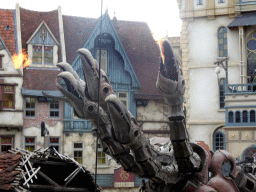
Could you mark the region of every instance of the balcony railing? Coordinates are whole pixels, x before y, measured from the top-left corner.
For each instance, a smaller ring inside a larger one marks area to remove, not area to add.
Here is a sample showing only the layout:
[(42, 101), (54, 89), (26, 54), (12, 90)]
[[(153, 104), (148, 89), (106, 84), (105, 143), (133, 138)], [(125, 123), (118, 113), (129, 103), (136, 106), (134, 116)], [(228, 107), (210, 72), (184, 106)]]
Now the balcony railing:
[(81, 120), (79, 119), (75, 120), (65, 119), (63, 120), (64, 126), (63, 132), (90, 132), (92, 127), (91, 124), (91, 122), (87, 120)]
[(256, 102), (253, 101), (256, 100), (256, 83), (248, 83), (246, 84), (231, 84), (225, 85), (225, 96), (226, 122), (226, 126), (256, 126), (256, 112), (255, 114), (256, 108)]
[(225, 86), (225, 92), (226, 96), (228, 94), (256, 94), (256, 83), (249, 83), (245, 84), (229, 84)]

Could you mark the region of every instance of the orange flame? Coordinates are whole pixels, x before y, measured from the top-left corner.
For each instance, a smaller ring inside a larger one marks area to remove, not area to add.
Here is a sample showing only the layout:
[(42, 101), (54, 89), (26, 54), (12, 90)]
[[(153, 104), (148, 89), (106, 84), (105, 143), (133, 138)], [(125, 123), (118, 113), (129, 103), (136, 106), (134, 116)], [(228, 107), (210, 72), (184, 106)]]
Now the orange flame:
[(25, 50), (23, 50), (22, 53), (16, 54), (15, 53), (12, 57), (12, 59), (15, 69), (19, 69), (22, 65), (24, 69), (25, 68), (29, 65), (30, 61), (28, 58), (28, 56)]
[(157, 41), (157, 42), (159, 46), (161, 56), (164, 62), (164, 58), (165, 58), (162, 51), (161, 43), (163, 39), (164, 38), (159, 38)]

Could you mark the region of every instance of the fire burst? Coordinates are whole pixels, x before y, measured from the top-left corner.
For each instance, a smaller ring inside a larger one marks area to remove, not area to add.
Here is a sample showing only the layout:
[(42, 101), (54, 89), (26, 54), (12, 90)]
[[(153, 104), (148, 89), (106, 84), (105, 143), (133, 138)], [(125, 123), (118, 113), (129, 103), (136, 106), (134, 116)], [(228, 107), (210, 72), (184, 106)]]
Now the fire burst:
[(22, 53), (16, 54), (15, 53), (12, 57), (12, 59), (15, 69), (19, 69), (22, 65), (24, 69), (25, 68), (29, 65), (30, 61), (28, 58), (28, 56), (25, 50), (23, 50)]
[(162, 44), (163, 38), (159, 38), (157, 41), (157, 42), (159, 46), (161, 56), (164, 62), (164, 54), (162, 52)]

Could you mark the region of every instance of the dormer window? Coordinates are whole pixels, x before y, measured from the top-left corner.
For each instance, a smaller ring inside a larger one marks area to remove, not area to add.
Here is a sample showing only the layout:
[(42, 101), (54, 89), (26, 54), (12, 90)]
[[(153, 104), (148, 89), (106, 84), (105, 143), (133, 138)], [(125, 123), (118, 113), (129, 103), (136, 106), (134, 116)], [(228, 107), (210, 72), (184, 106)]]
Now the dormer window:
[(33, 45), (33, 49), (32, 64), (41, 64), (43, 63), (47, 65), (53, 65), (53, 46), (46, 46), (42, 45), (42, 46), (37, 45)]
[(56, 66), (56, 65), (58, 61), (58, 53), (57, 55), (58, 50), (58, 46), (59, 44), (50, 30), (44, 21), (39, 25), (39, 26), (34, 33), (27, 42), (28, 46), (28, 55), (29, 59), (33, 62), (29, 66), (36, 67), (49, 67)]

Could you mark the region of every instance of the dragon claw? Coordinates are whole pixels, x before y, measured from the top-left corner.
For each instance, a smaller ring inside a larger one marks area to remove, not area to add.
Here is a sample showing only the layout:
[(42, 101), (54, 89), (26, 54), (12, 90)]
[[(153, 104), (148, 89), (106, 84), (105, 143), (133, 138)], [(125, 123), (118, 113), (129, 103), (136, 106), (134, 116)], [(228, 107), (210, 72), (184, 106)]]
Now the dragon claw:
[(131, 127), (131, 119), (129, 113), (127, 109), (124, 105), (116, 96), (117, 95), (110, 94), (112, 95), (108, 95), (105, 100), (107, 102), (108, 110), (111, 120), (115, 136), (118, 141), (123, 144), (126, 144), (130, 142), (130, 138), (127, 135), (129, 134)]

